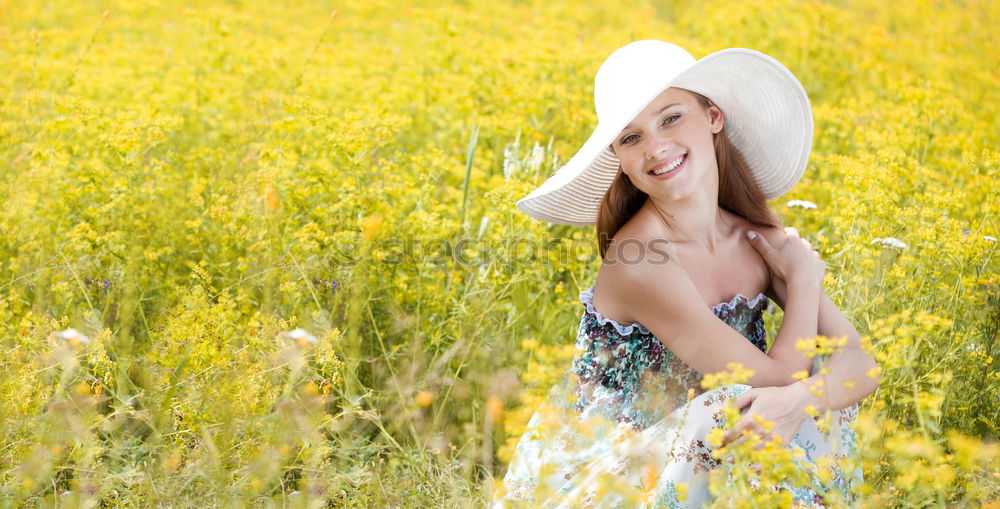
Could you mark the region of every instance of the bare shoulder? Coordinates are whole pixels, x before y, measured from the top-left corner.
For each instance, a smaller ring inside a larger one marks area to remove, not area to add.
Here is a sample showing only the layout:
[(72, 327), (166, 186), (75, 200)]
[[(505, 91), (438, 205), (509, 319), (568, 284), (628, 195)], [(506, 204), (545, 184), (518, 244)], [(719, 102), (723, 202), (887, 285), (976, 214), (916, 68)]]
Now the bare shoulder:
[(629, 223), (618, 232), (609, 243), (604, 263), (615, 265), (623, 263), (627, 265), (635, 265), (640, 261), (653, 262), (660, 261), (668, 255), (676, 256), (675, 250), (670, 242), (658, 236), (656, 230), (640, 225)]
[(700, 302), (701, 298), (683, 267), (678, 261), (674, 247), (664, 239), (632, 231), (633, 235), (617, 235), (610, 244), (597, 276), (594, 304), (605, 316), (611, 316), (621, 323), (639, 322), (641, 313), (636, 306), (664, 308), (676, 304), (675, 300)]

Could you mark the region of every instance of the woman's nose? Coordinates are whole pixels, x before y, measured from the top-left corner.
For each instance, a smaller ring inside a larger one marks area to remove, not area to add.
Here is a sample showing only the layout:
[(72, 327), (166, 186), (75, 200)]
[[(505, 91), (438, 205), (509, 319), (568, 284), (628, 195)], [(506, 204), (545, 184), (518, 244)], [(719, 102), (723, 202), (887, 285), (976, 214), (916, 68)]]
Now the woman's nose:
[(660, 139), (655, 139), (646, 145), (645, 152), (645, 158), (653, 160), (660, 159), (669, 154), (669, 150), (671, 145), (668, 141)]

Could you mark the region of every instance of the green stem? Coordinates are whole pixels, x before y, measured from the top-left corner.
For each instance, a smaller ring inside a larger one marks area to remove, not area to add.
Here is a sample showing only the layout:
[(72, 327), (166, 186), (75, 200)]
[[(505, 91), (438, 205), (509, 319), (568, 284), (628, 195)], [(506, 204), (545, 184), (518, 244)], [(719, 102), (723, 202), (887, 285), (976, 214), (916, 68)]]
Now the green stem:
[(461, 224), (464, 231), (466, 221), (468, 193), (471, 179), (471, 170), (473, 163), (475, 150), (478, 140), (479, 127), (474, 124), (471, 133), (467, 153), (466, 166), (466, 170), (463, 187), (463, 196), (461, 212)]

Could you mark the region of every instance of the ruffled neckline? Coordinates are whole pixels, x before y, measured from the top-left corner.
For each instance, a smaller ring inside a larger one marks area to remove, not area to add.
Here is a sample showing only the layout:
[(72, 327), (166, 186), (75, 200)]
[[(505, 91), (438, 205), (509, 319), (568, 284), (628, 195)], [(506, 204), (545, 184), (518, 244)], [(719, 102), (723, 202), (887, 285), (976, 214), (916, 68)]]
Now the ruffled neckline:
[[(627, 336), (637, 329), (643, 334), (650, 334), (650, 331), (637, 322), (627, 325), (623, 325), (610, 318), (606, 318), (596, 310), (592, 303), (594, 291), (596, 285), (593, 285), (580, 293), (580, 302), (586, 306), (587, 312), (593, 314), (601, 325), (612, 324), (619, 334), (623, 336)], [(767, 297), (762, 292), (751, 298), (746, 296), (741, 293), (737, 293), (732, 299), (709, 307), (714, 314), (724, 308), (734, 308), (741, 302), (745, 302), (749, 308), (754, 308)]]

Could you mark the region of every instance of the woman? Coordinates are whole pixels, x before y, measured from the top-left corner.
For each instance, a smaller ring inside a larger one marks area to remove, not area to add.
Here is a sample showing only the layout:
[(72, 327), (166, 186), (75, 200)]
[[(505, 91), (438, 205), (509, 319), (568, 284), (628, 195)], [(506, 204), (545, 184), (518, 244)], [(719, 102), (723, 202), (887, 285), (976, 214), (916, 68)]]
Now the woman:
[[(817, 505), (834, 489), (851, 502), (861, 470), (819, 472), (820, 459), (850, 455), (856, 447), (850, 426), (860, 401), (878, 386), (874, 361), (860, 348), (860, 335), (821, 289), (826, 265), (794, 228), (784, 228), (765, 202), (788, 191), (802, 176), (811, 146), (812, 118), (808, 98), (795, 77), (776, 60), (750, 49), (725, 49), (696, 61), (682, 47), (660, 41), (638, 41), (617, 50), (603, 63), (595, 78), (595, 105), (600, 123), (589, 139), (565, 166), (517, 205), (524, 213), (549, 222), (596, 226), (602, 262), (595, 285), (580, 295), (584, 308), (572, 367), (531, 419), (497, 495), (497, 506), (697, 507), (713, 499), (707, 485), (720, 463), (712, 454), (711, 428), (728, 428), (721, 443), (728, 445), (754, 432), (794, 450), (794, 465), (809, 473), (810, 485), (781, 484), (772, 489), (791, 491), (796, 504)], [(847, 337), (846, 347), (832, 356), (808, 357), (795, 347), (797, 338)], [(748, 380), (703, 391), (701, 377), (726, 371), (735, 362), (751, 371)], [(784, 309), (784, 319), (771, 348), (767, 350), (761, 314), (771, 300)], [(728, 401), (745, 412), (737, 423), (727, 422), (722, 411)], [(824, 433), (810, 415), (830, 410), (833, 426)]]

